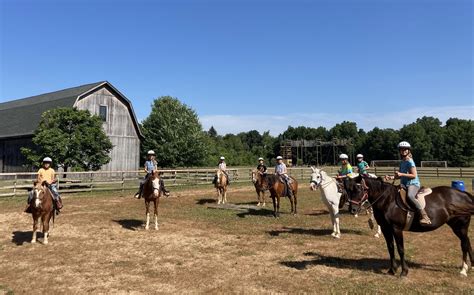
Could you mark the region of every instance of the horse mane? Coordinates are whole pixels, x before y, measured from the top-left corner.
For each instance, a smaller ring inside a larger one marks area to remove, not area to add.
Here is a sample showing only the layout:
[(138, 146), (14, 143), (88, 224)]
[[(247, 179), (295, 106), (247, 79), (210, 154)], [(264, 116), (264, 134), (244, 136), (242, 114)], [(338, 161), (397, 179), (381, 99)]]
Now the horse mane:
[(268, 174), (264, 173), (266, 174), (261, 175), (266, 178), (268, 183), (269, 187), (273, 186), (275, 183), (279, 181), (279, 179), (277, 175), (273, 174)]
[(382, 177), (373, 178), (360, 176), (370, 188), (370, 189), (375, 191), (377, 193), (381, 193), (387, 189), (396, 190), (397, 188), (395, 185), (385, 182)]

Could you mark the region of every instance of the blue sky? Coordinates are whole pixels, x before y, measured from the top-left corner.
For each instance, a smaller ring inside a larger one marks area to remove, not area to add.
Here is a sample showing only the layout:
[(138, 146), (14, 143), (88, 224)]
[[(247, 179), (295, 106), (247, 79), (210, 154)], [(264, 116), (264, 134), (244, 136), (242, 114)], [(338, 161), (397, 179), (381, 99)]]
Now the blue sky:
[(241, 1), (195, 1), (55, 0), (0, 0), (0, 67), (0, 102), (108, 79), (132, 101), (138, 118), (143, 120), (149, 114), (152, 101), (158, 96), (169, 95), (177, 97), (197, 111), (205, 129), (214, 125), (219, 133), (246, 131), (253, 129), (277, 134), (290, 125), (322, 126), (329, 127), (344, 120), (356, 121), (359, 127), (369, 130), (376, 126), (398, 128), (424, 115), (432, 115), (444, 120), (450, 117), (474, 119), (473, 68), (473, 2), (469, 0), (425, 0)]

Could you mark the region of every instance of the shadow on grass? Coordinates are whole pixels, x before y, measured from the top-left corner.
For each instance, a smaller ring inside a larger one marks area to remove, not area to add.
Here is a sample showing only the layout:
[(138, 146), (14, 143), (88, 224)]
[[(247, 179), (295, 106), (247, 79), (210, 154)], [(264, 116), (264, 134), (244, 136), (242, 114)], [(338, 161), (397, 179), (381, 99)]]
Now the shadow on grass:
[(143, 220), (133, 219), (121, 219), (119, 220), (112, 220), (115, 222), (119, 224), (125, 229), (136, 231), (143, 227), (144, 226), (144, 222)]
[(204, 205), (210, 203), (217, 203), (216, 199), (208, 198), (202, 198), (198, 200), (197, 200), (196, 204), (200, 205)]
[[(25, 243), (30, 243), (33, 234), (32, 231), (14, 231), (12, 234), (12, 242), (16, 244), (18, 246), (22, 245)], [(39, 238), (43, 236), (44, 235), (40, 232), (37, 232), (37, 238)]]
[[(268, 231), (267, 233), (271, 236), (278, 236), (281, 234), (299, 234), (303, 235), (322, 236), (329, 235), (333, 232), (332, 231), (331, 229), (310, 229), (300, 228), (284, 227), (284, 228), (280, 230), (276, 230)], [(363, 231), (351, 229), (341, 229), (341, 234), (348, 234), (363, 235)]]
[[(315, 265), (322, 265), (330, 267), (355, 270), (368, 271), (381, 274), (385, 274), (389, 267), (390, 263), (388, 259), (368, 258), (362, 258), (358, 259), (352, 258), (346, 258), (331, 256), (313, 252), (305, 252), (304, 256), (311, 256), (312, 258), (308, 260), (290, 261), (281, 261), (280, 264), (290, 268), (293, 268), (299, 270), (304, 270), (309, 267)], [(442, 271), (434, 266), (421, 264), (407, 261), (409, 267), (420, 268), (428, 268), (434, 271)]]
[[(274, 217), (273, 214), (273, 210), (268, 209), (264, 208), (258, 209), (251, 209), (251, 208), (246, 211), (247, 212), (243, 212), (236, 214), (236, 215), (241, 218), (245, 218), (248, 216), (261, 216)], [(281, 211), (280, 214), (282, 214)]]

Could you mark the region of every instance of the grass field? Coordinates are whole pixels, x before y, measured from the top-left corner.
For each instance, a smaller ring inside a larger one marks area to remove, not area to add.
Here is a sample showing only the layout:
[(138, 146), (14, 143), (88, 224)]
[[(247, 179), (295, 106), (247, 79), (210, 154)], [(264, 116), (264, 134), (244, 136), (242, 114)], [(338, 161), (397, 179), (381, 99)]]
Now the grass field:
[[(319, 192), (310, 192), (305, 182), (299, 194), (298, 216), (289, 215), (289, 200), (282, 200), (282, 215), (279, 219), (272, 218), (270, 202), (265, 209), (235, 210), (216, 209), (214, 191), (210, 186), (178, 189), (170, 198), (160, 200), (160, 230), (143, 230), (144, 204), (128, 195), (122, 197), (117, 193), (67, 195), (64, 199), (65, 207), (52, 230), (49, 245), (31, 244), (31, 217), (21, 212), (25, 204), (25, 198), (0, 199), (0, 293), (102, 293), (228, 293), (413, 293), (429, 293), (474, 294), (474, 269), (465, 278), (460, 276), (461, 252), (458, 240), (447, 226), (427, 234), (405, 233), (405, 246), (410, 268), (408, 279), (402, 279), (384, 274), (389, 264), (384, 238), (376, 239), (367, 225), (367, 216), (363, 215), (356, 218), (346, 213), (341, 216), (342, 239), (338, 240), (329, 237), (332, 229), (327, 211), (320, 199)], [(245, 205), (256, 204), (256, 194), (250, 185), (231, 185), (228, 197), (230, 203)], [(451, 181), (425, 181), (424, 185), (449, 184)], [(469, 180), (465, 180), (468, 189), (472, 191)], [(473, 225), (469, 236), (474, 237)]]

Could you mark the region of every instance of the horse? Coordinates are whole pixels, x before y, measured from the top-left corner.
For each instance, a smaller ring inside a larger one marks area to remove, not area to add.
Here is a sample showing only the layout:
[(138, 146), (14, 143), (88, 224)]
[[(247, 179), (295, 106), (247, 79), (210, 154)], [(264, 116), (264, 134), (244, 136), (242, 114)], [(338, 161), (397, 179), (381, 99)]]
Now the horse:
[(217, 192), (217, 198), (218, 204), (225, 204), (227, 201), (226, 197), (227, 189), (227, 185), (228, 181), (226, 173), (218, 169), (216, 173), (217, 179), (214, 184)]
[(46, 182), (40, 183), (35, 183), (33, 191), (33, 197), (31, 201), (31, 212), (33, 220), (33, 233), (31, 243), (37, 243), (37, 232), (39, 228), (41, 219), (42, 230), (44, 235), (43, 244), (48, 244), (49, 232), (49, 225), (52, 218), (54, 223), (54, 214), (53, 197), (51, 192), (47, 186)]
[(395, 275), (398, 267), (395, 260), (393, 240), (395, 240), (402, 267), (401, 277), (407, 277), (408, 269), (404, 255), (403, 229), (413, 232), (426, 232), (435, 230), (445, 224), (449, 225), (456, 236), (460, 239), (462, 254), (462, 266), (460, 274), (466, 276), (469, 268), (467, 258), (469, 254), (472, 269), (474, 264), (471, 245), (468, 235), (468, 231), (471, 217), (474, 213), (474, 199), (472, 195), (446, 186), (435, 187), (430, 194), (425, 196), (426, 204), (425, 209), (431, 219), (431, 224), (427, 225), (420, 224), (417, 212), (411, 224), (407, 223), (410, 211), (404, 209), (400, 202), (399, 192), (397, 186), (384, 182), (382, 178), (372, 179), (361, 176), (345, 180), (345, 186), (350, 198), (350, 210), (353, 215), (361, 209), (360, 205), (364, 199), (368, 200), (373, 208), (375, 218), (382, 229), (390, 257), (390, 263), (389, 274)]
[[(317, 168), (311, 167), (312, 171), (310, 184), (310, 188), (313, 192), (319, 188), (321, 191), (321, 195), (323, 202), (327, 207), (329, 211), (333, 227), (332, 237), (339, 239), (341, 234), (340, 231), (339, 212), (341, 197), (342, 194), (338, 191), (336, 180), (328, 175), (325, 171)], [(373, 213), (370, 207), (367, 211), (369, 218), (368, 222), (371, 229), (375, 228)], [(377, 225), (377, 230), (374, 236), (377, 238), (379, 238), (381, 231), (380, 227), (381, 226)]]
[(145, 201), (146, 213), (146, 222), (145, 229), (149, 231), (150, 217), (150, 203), (153, 202), (154, 208), (154, 212), (155, 230), (159, 230), (158, 223), (158, 210), (159, 200), (162, 194), (162, 189), (160, 186), (160, 181), (158, 171), (153, 171), (148, 178), (144, 181), (142, 195)]
[[(262, 175), (257, 173), (256, 176), (262, 178), (262, 183), (268, 183), (268, 188), (270, 192), (273, 204), (273, 209), (274, 207), (273, 213), (274, 217), (279, 217), (280, 203), (280, 198), (287, 196), (287, 190), (286, 186), (282, 181), (278, 175), (272, 174), (264, 174)], [(291, 209), (291, 213), (296, 216), (297, 212), (297, 201), (298, 183), (296, 179), (290, 176), (292, 189), (292, 197), (290, 197)]]
[(252, 171), (252, 181), (255, 187), (255, 188), (257, 195), (257, 206), (260, 206), (265, 207), (266, 203), (265, 202), (265, 192), (269, 190), (268, 186), (268, 182), (265, 180), (267, 179), (261, 176), (265, 174), (264, 173), (256, 169)]

